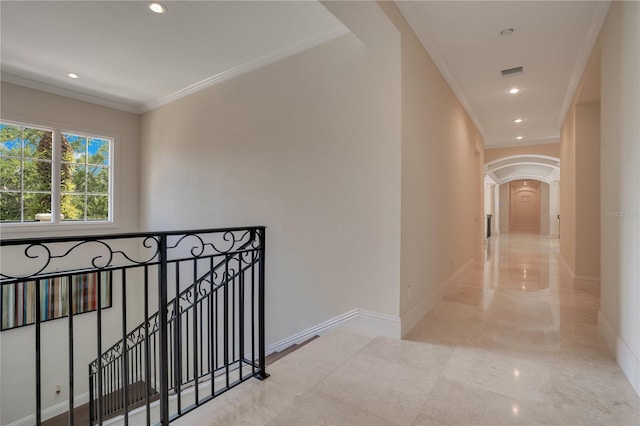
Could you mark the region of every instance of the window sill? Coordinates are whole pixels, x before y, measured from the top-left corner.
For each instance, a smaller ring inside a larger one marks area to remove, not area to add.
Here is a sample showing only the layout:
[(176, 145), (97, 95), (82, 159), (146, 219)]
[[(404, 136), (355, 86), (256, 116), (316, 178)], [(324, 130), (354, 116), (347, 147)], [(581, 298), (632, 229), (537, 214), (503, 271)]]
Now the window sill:
[(67, 233), (74, 233), (79, 232), (88, 233), (84, 231), (99, 232), (105, 230), (112, 230), (118, 228), (118, 224), (112, 221), (102, 221), (98, 222), (83, 222), (79, 223), (73, 222), (47, 223), (12, 223), (0, 224), (0, 237), (4, 238), (9, 235), (28, 235), (48, 233), (63, 235)]

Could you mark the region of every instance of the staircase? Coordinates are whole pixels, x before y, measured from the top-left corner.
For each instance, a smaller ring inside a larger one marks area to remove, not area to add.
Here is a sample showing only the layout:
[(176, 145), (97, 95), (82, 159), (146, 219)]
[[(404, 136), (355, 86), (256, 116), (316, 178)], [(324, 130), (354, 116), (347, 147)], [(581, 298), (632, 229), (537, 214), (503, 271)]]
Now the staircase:
[[(234, 253), (226, 255), (215, 264), (212, 257), (208, 270), (180, 292), (166, 304), (168, 343), (168, 393), (178, 414), (187, 411), (181, 393), (188, 389), (195, 393), (195, 401), (200, 401), (199, 388), (207, 382), (212, 397), (255, 375), (260, 368), (256, 361), (255, 328), (255, 297), (246, 298), (248, 293), (253, 296), (257, 289), (254, 278), (247, 282), (246, 277), (255, 278), (253, 272), (261, 260), (260, 253), (247, 249), (254, 241), (248, 241)], [(160, 380), (158, 372), (160, 368), (159, 346), (160, 312), (155, 312), (102, 354), (100, 361), (96, 359), (89, 364), (89, 380), (90, 398), (89, 411), (91, 424), (124, 414), (126, 418), (136, 408), (146, 406), (150, 418), (151, 404), (159, 398), (159, 393), (156, 389)], [(178, 264), (173, 271), (171, 286), (179, 288), (181, 269)], [(223, 376), (222, 385), (214, 390), (214, 381)], [(249, 337), (245, 334), (247, 320), (252, 324)]]

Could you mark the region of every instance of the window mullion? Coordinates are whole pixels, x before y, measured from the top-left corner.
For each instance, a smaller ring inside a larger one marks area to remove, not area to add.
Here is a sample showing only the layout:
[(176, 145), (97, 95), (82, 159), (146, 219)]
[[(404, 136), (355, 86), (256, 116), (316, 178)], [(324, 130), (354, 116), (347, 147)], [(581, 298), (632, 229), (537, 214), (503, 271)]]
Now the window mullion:
[(24, 169), (25, 165), (24, 160), (24, 130), (22, 127), (20, 134), (20, 223), (24, 222)]
[(51, 202), (52, 214), (51, 223), (60, 223), (60, 203), (61, 195), (60, 191), (61, 173), (61, 131), (56, 128), (53, 132), (52, 157), (51, 190), (52, 204)]
[(88, 200), (87, 193), (89, 188), (88, 185), (88, 177), (89, 169), (88, 165), (89, 159), (89, 137), (86, 137), (85, 144), (85, 154), (84, 173), (85, 183), (84, 192), (83, 197), (84, 195), (84, 216), (83, 220), (86, 221), (87, 219), (88, 208), (87, 207)]

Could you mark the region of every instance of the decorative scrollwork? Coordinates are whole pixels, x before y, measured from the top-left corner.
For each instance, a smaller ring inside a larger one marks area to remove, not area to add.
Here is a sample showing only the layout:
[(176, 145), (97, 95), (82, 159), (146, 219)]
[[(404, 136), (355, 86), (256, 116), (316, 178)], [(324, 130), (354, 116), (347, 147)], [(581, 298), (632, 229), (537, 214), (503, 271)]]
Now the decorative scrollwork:
[[(219, 233), (187, 233), (178, 237), (175, 241), (167, 245), (167, 250), (171, 252), (170, 259), (186, 258), (198, 258), (217, 255), (234, 253), (248, 249), (259, 249), (261, 246), (261, 231), (256, 229), (240, 230), (236, 230)], [(187, 252), (189, 256), (184, 256)]]
[[(88, 237), (82, 240), (73, 239), (50, 242), (32, 242), (23, 245), (23, 257), (29, 261), (20, 261), (20, 245), (13, 245), (3, 248), (3, 255), (16, 260), (11, 262), (6, 262), (0, 275), (0, 282), (13, 281), (20, 279), (35, 279), (43, 277), (58, 276), (73, 272), (112, 269), (133, 265), (148, 265), (157, 259), (160, 247), (157, 238), (152, 236), (147, 236), (142, 241), (141, 245), (144, 250), (132, 245), (129, 251), (139, 253), (143, 251), (147, 253), (140, 259), (121, 249), (112, 247), (109, 242), (121, 240), (103, 239), (96, 237)], [(30, 268), (25, 272), (6, 272), (12, 265)], [(136, 240), (132, 238), (126, 240), (126, 244)]]

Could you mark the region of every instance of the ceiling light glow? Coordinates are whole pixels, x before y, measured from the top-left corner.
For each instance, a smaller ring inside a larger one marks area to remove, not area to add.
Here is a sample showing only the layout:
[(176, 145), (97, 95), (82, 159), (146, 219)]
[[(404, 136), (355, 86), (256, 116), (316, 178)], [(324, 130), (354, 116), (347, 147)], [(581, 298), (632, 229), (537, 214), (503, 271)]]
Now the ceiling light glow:
[(523, 136), (517, 136), (516, 139), (518, 140), (522, 140), (523, 138)]
[(68, 73), (68, 77), (69, 77), (73, 79), (78, 79), (79, 77), (79, 75), (74, 73)]
[(516, 94), (521, 90), (518, 88), (513, 88), (509, 90), (509, 93), (512, 94)]
[(166, 12), (167, 10), (166, 6), (161, 3), (157, 2), (153, 2), (148, 4), (148, 6), (150, 10), (156, 13), (161, 14)]
[(522, 118), (518, 118), (514, 120), (514, 123), (519, 123), (523, 122), (523, 119)]

